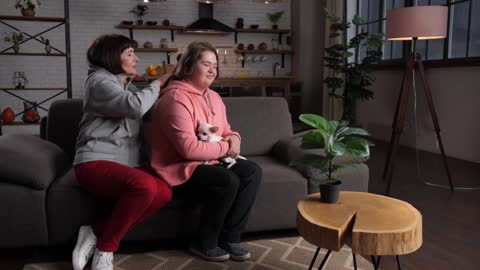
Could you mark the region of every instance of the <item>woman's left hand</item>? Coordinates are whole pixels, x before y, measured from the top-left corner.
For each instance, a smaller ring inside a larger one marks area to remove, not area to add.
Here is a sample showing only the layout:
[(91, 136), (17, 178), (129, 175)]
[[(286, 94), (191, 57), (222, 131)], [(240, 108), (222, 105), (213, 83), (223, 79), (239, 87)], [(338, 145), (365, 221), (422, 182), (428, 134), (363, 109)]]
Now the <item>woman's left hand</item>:
[(227, 153), (227, 156), (234, 158), (236, 158), (239, 156), (240, 152), (240, 139), (237, 137), (239, 136), (231, 135), (224, 138), (224, 141), (227, 141), (229, 144), (229, 149)]

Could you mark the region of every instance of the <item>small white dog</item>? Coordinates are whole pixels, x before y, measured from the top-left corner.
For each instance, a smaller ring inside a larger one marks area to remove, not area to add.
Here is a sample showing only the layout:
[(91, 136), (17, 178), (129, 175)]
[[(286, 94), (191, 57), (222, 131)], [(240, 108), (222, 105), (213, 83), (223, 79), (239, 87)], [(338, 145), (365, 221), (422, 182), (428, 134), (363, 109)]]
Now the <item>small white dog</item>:
[[(223, 137), (215, 134), (215, 132), (217, 132), (219, 128), (217, 127), (213, 127), (212, 125), (198, 121), (197, 135), (199, 139), (199, 140), (203, 141), (212, 142), (218, 142), (223, 140)], [(237, 161), (233, 158), (229, 157), (223, 157), (225, 158), (221, 158), (222, 162), (226, 163), (228, 168), (232, 167), (236, 162)], [(242, 156), (239, 155), (238, 158), (245, 159), (246, 161), (246, 158)]]

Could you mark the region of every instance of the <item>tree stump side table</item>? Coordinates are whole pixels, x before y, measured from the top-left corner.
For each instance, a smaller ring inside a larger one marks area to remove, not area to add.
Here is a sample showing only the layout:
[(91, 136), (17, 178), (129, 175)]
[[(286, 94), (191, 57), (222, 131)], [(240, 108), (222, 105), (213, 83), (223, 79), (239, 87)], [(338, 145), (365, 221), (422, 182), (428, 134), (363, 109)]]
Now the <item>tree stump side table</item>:
[(379, 266), (381, 255), (395, 255), (397, 260), (397, 267), (401, 269), (400, 261), (398, 256), (416, 251), (422, 244), (422, 217), (419, 211), (407, 202), (385, 196), (362, 192), (340, 192), (339, 201), (334, 204), (327, 204), (319, 202), (320, 194), (318, 193), (308, 195), (299, 201), (297, 208), (297, 228), (300, 234), (304, 239), (318, 247), (309, 269), (312, 268), (321, 247), (329, 250), (323, 260), (319, 268), (321, 270), (332, 250), (337, 251), (345, 244), (351, 247), (354, 258), (354, 266), (356, 270), (355, 254), (370, 255), (376, 270)]

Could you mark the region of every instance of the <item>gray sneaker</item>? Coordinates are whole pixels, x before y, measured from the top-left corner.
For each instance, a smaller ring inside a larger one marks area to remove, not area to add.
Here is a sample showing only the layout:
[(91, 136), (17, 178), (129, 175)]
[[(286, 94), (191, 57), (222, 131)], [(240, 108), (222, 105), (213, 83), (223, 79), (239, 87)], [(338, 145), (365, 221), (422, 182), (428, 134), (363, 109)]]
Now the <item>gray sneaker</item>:
[(245, 248), (243, 247), (238, 243), (220, 243), (220, 247), (224, 250), (229, 253), (232, 260), (239, 261), (244, 261), (250, 258), (251, 256), (250, 252)]
[(207, 260), (217, 262), (225, 261), (229, 259), (230, 259), (230, 255), (224, 250), (219, 247), (217, 247), (210, 249), (204, 250), (200, 248), (195, 247), (191, 246), (189, 250), (194, 254), (199, 256)]

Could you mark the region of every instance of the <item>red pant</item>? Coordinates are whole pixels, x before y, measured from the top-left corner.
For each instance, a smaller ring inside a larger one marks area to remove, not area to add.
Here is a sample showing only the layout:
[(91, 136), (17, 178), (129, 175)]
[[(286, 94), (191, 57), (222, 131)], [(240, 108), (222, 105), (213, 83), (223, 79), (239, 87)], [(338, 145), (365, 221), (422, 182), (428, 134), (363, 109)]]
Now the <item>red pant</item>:
[(79, 183), (88, 191), (100, 197), (116, 200), (113, 210), (110, 216), (94, 225), (94, 230), (97, 237), (97, 248), (101, 251), (113, 252), (117, 250), (120, 242), (129, 229), (142, 221), (147, 217), (153, 214), (171, 200), (172, 196), (172, 192), (170, 186), (164, 181), (155, 177), (144, 170), (140, 168), (134, 168), (114, 162), (108, 161), (93, 161), (76, 165), (74, 169)]

